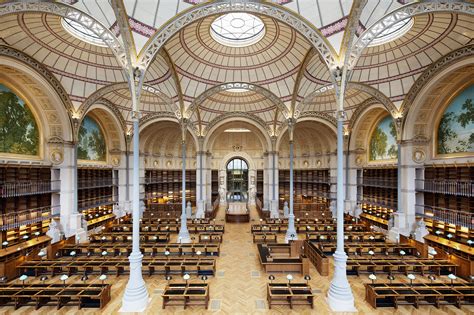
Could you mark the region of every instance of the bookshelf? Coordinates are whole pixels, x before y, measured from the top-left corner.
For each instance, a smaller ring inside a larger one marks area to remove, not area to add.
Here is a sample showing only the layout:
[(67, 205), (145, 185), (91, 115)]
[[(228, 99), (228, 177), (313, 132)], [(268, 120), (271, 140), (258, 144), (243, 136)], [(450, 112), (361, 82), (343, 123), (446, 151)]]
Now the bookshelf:
[(416, 206), (417, 214), (424, 218), (427, 228), (430, 233), (429, 244), (444, 249), (446, 252), (454, 254), (460, 257), (466, 257), (466, 251), (459, 250), (464, 246), (470, 248), (474, 246), (474, 199), (474, 168), (467, 166), (433, 166), (425, 166), (424, 172), (418, 172), (415, 186), (417, 194), (421, 194), (423, 198), (417, 198), (418, 203)]
[(260, 200), (264, 200), (264, 174), (263, 170), (257, 170), (256, 175), (257, 176), (256, 181), (256, 197)]
[[(145, 194), (148, 203), (182, 203), (182, 170), (154, 170), (146, 170), (145, 175)], [(196, 170), (186, 170), (186, 202), (191, 201), (192, 206), (196, 206)]]
[(214, 200), (218, 199), (219, 197), (219, 171), (217, 170), (211, 170), (211, 201), (214, 202)]
[[(328, 209), (331, 195), (330, 192), (330, 182), (329, 169), (319, 169), (315, 170), (294, 170), (294, 188), (295, 192), (294, 201), (295, 204), (303, 204), (307, 203), (322, 204)], [(285, 201), (289, 201), (290, 191), (290, 170), (279, 170), (279, 205), (280, 209), (283, 209)]]
[(114, 174), (114, 170), (109, 168), (100, 168), (86, 167), (78, 169), (78, 210), (83, 214), (85, 219), (88, 223), (88, 228), (92, 228), (89, 224), (92, 220), (105, 223), (106, 220), (101, 219), (110, 215), (113, 209), (113, 205), (117, 199), (118, 191), (117, 178)]
[(357, 180), (358, 200), (360, 202), (362, 211), (361, 218), (365, 221), (372, 225), (378, 226), (387, 230), (389, 221), (397, 209), (397, 194), (398, 196), (397, 188), (398, 172), (397, 168), (385, 168), (370, 168), (359, 171)]

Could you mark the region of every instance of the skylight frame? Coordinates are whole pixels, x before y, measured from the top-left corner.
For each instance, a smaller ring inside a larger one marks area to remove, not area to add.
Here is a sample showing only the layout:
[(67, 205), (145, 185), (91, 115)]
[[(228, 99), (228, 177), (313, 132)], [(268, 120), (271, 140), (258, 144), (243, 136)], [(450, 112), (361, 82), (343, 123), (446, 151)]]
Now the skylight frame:
[(266, 30), (264, 22), (260, 18), (253, 14), (237, 12), (232, 12), (219, 16), (211, 23), (210, 30), (211, 37), (220, 44), (231, 47), (246, 47), (254, 44), (261, 40), (265, 36)]
[(61, 18), (61, 23), (63, 27), (68, 33), (77, 38), (89, 44), (102, 47), (108, 47), (106, 43), (90, 29), (89, 29), (77, 22), (68, 18), (64, 17), (65, 18)]

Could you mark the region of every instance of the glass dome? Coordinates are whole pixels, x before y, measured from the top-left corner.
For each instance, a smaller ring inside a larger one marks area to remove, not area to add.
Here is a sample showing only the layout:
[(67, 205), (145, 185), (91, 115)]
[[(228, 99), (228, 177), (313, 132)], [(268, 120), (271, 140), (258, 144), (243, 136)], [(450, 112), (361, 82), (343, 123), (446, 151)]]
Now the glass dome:
[(224, 45), (232, 47), (244, 47), (257, 43), (265, 34), (265, 25), (261, 19), (254, 15), (246, 13), (229, 13), (219, 17), (212, 22), (211, 27), (211, 36), (218, 42)]
[(76, 22), (70, 19), (66, 18), (62, 18), (61, 21), (63, 28), (69, 33), (75, 37), (88, 43), (91, 44), (104, 47), (107, 47), (103, 40), (98, 36), (91, 30)]
[(401, 37), (405, 34), (410, 30), (414, 23), (413, 18), (407, 18), (396, 23), (384, 30), (376, 37), (371, 41), (368, 47), (378, 46), (397, 39)]

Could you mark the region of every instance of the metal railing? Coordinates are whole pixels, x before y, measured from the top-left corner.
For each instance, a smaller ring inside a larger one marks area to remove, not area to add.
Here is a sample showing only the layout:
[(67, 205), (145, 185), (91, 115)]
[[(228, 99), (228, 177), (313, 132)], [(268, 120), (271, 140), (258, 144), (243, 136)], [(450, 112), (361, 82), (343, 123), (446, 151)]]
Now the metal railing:
[(426, 218), (442, 221), (448, 223), (466, 227), (470, 229), (474, 229), (474, 214), (468, 212), (457, 210), (425, 205), (421, 205), (417, 204), (415, 206), (417, 214), (425, 217)]
[(358, 201), (363, 204), (367, 204), (375, 206), (385, 207), (390, 208), (396, 210), (397, 208), (397, 200), (395, 199), (386, 199), (364, 196), (360, 196), (359, 194)]
[(78, 188), (81, 189), (87, 189), (103, 187), (117, 186), (118, 182), (117, 178), (95, 178), (93, 179), (89, 179), (79, 180), (78, 183)]
[(415, 179), (415, 190), (420, 191), (434, 193), (439, 193), (443, 194), (470, 197), (474, 197), (474, 181), (466, 180), (457, 180), (435, 179)]
[(0, 183), (0, 197), (4, 198), (22, 196), (38, 194), (56, 192), (60, 190), (60, 181), (58, 180), (30, 181), (32, 180), (22, 181), (24, 180), (19, 180), (14, 182), (4, 182)]
[(43, 207), (13, 212), (0, 215), (0, 230), (5, 231), (10, 229), (17, 228), (23, 225), (31, 224), (39, 222), (50, 219), (55, 216), (59, 216), (60, 212), (60, 206), (46, 206), (48, 207)]
[(78, 210), (81, 211), (87, 209), (101, 206), (110, 205), (116, 203), (116, 200), (115, 200), (113, 195), (106, 195), (108, 196), (94, 197), (96, 198), (83, 199), (78, 201)]
[(398, 183), (396, 178), (388, 178), (368, 177), (358, 177), (357, 180), (357, 185), (362, 186), (369, 186), (383, 188), (396, 188)]

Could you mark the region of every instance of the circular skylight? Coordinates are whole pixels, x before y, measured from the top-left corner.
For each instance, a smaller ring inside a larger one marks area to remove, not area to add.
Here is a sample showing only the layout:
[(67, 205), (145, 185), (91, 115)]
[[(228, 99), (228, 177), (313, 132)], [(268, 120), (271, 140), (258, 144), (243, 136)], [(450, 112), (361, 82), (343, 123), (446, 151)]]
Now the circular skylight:
[(61, 21), (63, 28), (69, 33), (75, 37), (88, 43), (94, 45), (106, 47), (107, 46), (102, 39), (98, 36), (91, 30), (80, 24), (70, 19), (66, 18), (62, 18)]
[(224, 45), (232, 47), (243, 47), (251, 45), (259, 41), (265, 35), (265, 27), (263, 22), (261, 19), (254, 15), (246, 13), (229, 13), (219, 17), (212, 22), (211, 27), (211, 36), (218, 42)]
[(401, 37), (410, 30), (414, 23), (414, 18), (407, 18), (396, 23), (384, 30), (376, 37), (370, 42), (369, 47), (381, 45), (388, 42), (395, 40)]

